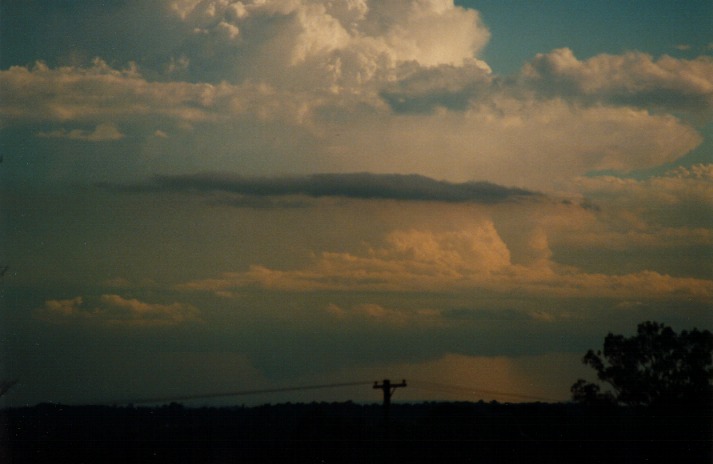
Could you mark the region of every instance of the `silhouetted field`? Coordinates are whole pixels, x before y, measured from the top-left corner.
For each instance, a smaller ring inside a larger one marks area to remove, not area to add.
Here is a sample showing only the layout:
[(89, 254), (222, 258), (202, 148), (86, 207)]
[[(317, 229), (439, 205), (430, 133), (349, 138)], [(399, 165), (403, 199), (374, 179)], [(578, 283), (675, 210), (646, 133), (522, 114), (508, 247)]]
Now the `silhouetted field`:
[(189, 408), (175, 403), (160, 407), (124, 407), (43, 405), (3, 410), (0, 414), (0, 463), (273, 463), (277, 462), (392, 463), (424, 462), (445, 463), (711, 463), (712, 412), (706, 408), (633, 409), (612, 407), (599, 409), (573, 404), (426, 403), (414, 404), (393, 404), (387, 429), (380, 405), (345, 403), (280, 404), (246, 408)]

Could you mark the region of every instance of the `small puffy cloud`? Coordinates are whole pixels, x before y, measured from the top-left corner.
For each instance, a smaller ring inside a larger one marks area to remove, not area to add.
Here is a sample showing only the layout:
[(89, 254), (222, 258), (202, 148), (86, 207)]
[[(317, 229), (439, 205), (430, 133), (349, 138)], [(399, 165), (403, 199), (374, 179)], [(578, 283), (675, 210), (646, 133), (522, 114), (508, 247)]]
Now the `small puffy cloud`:
[(180, 73), (185, 71), (189, 69), (190, 64), (190, 60), (184, 55), (176, 59), (172, 57), (166, 69), (169, 74)]
[(378, 304), (372, 303), (359, 304), (352, 307), (346, 308), (340, 306), (332, 303), (325, 308), (325, 312), (337, 321), (344, 322), (350, 324), (359, 323), (376, 324), (380, 326), (388, 325), (400, 327), (405, 326), (422, 326), (431, 327), (435, 325), (442, 325), (443, 321), (439, 312), (435, 310), (424, 309), (412, 310), (388, 308)]
[(74, 317), (80, 313), (80, 308), (83, 303), (83, 297), (76, 297), (71, 299), (57, 300), (47, 300), (43, 309), (38, 311), (41, 313), (48, 316), (52, 315), (56, 315), (60, 317)]
[(58, 323), (71, 323), (75, 322), (96, 324), (104, 326), (127, 327), (163, 327), (174, 326), (186, 323), (195, 323), (201, 321), (199, 311), (191, 305), (182, 303), (163, 304), (143, 302), (137, 299), (128, 299), (116, 294), (105, 294), (91, 304), (87, 304), (84, 298), (80, 297), (63, 300), (47, 300), (43, 307), (39, 308), (34, 311), (35, 318), (49, 322)]
[(108, 123), (103, 123), (96, 126), (96, 127), (92, 132), (79, 129), (70, 130), (62, 129), (46, 132), (37, 133), (39, 137), (48, 138), (64, 138), (72, 140), (77, 140), (94, 142), (113, 141), (122, 139), (124, 136), (114, 124)]
[(601, 102), (630, 105), (646, 108), (661, 108), (665, 110), (686, 110), (696, 113), (711, 113), (713, 109), (713, 57), (703, 55), (691, 60), (663, 56), (655, 61), (650, 55), (638, 52), (630, 52), (620, 55), (598, 55), (583, 61), (578, 60), (570, 49), (562, 48), (546, 54), (538, 54), (522, 71), (523, 78), (547, 94), (586, 98)]

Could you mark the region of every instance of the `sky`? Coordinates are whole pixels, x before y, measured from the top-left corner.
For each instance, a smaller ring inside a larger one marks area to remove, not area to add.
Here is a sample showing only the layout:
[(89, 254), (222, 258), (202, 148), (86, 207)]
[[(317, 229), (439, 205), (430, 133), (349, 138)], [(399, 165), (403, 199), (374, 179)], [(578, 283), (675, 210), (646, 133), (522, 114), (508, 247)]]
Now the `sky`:
[(0, 265), (8, 267), (0, 279), (0, 379), (19, 380), (0, 405), (109, 403), (288, 387), (366, 382), (359, 386), (224, 398), (225, 403), (300, 401), (381, 401), (368, 382), (407, 379), (393, 400), (569, 400), (569, 387), (579, 378), (596, 379), (580, 358), (611, 332), (631, 335), (641, 321), (656, 320), (679, 330), (713, 329), (713, 6), (710, 1), (616, 1), (286, 0), (38, 1), (5, 0), (0, 5)]

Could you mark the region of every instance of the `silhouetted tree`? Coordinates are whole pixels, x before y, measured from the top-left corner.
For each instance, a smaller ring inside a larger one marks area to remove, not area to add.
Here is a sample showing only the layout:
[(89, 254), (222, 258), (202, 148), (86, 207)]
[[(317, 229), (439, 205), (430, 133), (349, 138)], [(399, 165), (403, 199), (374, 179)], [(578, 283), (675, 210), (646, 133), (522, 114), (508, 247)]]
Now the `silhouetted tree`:
[(609, 333), (604, 340), (603, 350), (595, 352), (589, 349), (582, 361), (596, 370), (598, 379), (611, 385), (612, 391), (602, 393), (599, 386), (581, 379), (571, 386), (574, 401), (589, 403), (617, 403), (634, 406), (682, 404), (710, 404), (713, 393), (713, 335), (710, 331), (695, 329), (678, 334), (664, 324), (647, 321), (638, 325), (637, 334), (630, 337)]

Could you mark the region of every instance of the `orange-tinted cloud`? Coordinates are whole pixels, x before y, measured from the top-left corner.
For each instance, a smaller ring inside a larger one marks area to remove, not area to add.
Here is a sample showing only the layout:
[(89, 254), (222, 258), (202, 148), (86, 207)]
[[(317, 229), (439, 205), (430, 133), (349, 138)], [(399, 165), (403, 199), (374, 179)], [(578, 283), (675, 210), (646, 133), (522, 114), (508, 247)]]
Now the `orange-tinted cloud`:
[(113, 141), (122, 139), (124, 135), (114, 124), (108, 123), (100, 123), (93, 131), (89, 131), (80, 129), (75, 129), (68, 131), (64, 129), (55, 130), (47, 132), (39, 132), (37, 136), (45, 138), (66, 138), (72, 140), (77, 140), (93, 142), (98, 142)]
[(193, 305), (182, 303), (163, 304), (143, 302), (137, 299), (128, 299), (116, 294), (105, 294), (90, 305), (85, 303), (85, 299), (81, 297), (64, 300), (47, 300), (43, 307), (34, 310), (35, 317), (48, 322), (61, 323), (84, 322), (105, 326), (132, 327), (161, 327), (174, 326), (186, 323), (195, 323), (201, 321), (199, 311)]
[(322, 290), (343, 291), (420, 292), (458, 292), (476, 289), (484, 289), (507, 294), (534, 295), (545, 297), (683, 299), (691, 298), (707, 302), (713, 299), (713, 282), (708, 280), (672, 276), (653, 271), (645, 271), (628, 274), (587, 273), (572, 267), (562, 266), (551, 260), (546, 237), (539, 235), (530, 237), (530, 245), (540, 257), (526, 265), (512, 263), (509, 250), (490, 221), (483, 221), (479, 227), (451, 232), (436, 232), (428, 230), (399, 230), (389, 233), (381, 247), (372, 248), (365, 254), (323, 252), (308, 265), (297, 270), (281, 270), (255, 265), (245, 272), (227, 273), (212, 279), (192, 281), (182, 285), (183, 289), (227, 292), (246, 287), (256, 287), (268, 290), (309, 292)]

